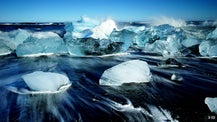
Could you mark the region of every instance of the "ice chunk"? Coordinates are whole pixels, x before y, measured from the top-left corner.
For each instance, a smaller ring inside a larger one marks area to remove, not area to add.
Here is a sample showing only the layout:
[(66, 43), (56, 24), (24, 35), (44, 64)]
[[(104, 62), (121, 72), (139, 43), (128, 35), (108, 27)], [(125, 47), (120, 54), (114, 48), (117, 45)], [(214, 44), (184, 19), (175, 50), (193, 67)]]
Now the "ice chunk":
[(17, 30), (6, 32), (0, 32), (0, 38), (4, 44), (6, 44), (10, 49), (15, 50), (19, 44), (23, 43), (23, 41), (27, 39), (31, 34), (31, 33), (26, 30), (21, 29), (17, 29)]
[(119, 31), (114, 31), (110, 34), (109, 39), (113, 42), (121, 42), (123, 43), (121, 47), (121, 52), (123, 52), (127, 51), (130, 46), (134, 44), (133, 43), (135, 39), (136, 33), (132, 32), (128, 30), (124, 30), (126, 29)]
[(217, 113), (217, 98), (213, 98), (207, 97), (205, 99), (205, 105), (206, 103), (210, 111), (215, 113), (216, 115)]
[(217, 56), (217, 44), (212, 46), (211, 46), (208, 51), (208, 55), (211, 56)]
[(200, 42), (196, 39), (192, 38), (188, 38), (184, 40), (182, 40), (181, 44), (185, 46), (186, 47), (191, 47), (195, 45), (200, 44)]
[(217, 27), (216, 29), (207, 35), (206, 39), (217, 39)]
[(166, 50), (166, 48), (168, 44), (166, 40), (158, 40), (153, 43), (151, 45), (150, 43), (146, 43), (144, 47), (144, 51), (149, 52), (155, 53), (159, 53), (162, 54), (164, 50), (165, 52)]
[(59, 37), (56, 33), (50, 32), (39, 32), (32, 34), (32, 36), (28, 38), (21, 44), (17, 47), (16, 52), (17, 56), (30, 56), (39, 55), (56, 54), (62, 54), (67, 53), (67, 49), (64, 42), (63, 43), (63, 39)]
[(199, 46), (199, 51), (202, 56), (217, 56), (217, 43), (212, 41), (212, 40), (208, 41), (203, 41)]
[(211, 45), (211, 42), (207, 41), (203, 41), (199, 46), (199, 51), (202, 56), (208, 56), (208, 50)]
[[(85, 17), (81, 17), (83, 18), (79, 21), (73, 23), (66, 23), (65, 27), (66, 33), (64, 36), (65, 39), (66, 37), (69, 41), (70, 35), (72, 39), (81, 38), (87, 38), (91, 37), (97, 39), (107, 39), (111, 32), (115, 29), (117, 29), (116, 25), (114, 21), (110, 19), (107, 19), (107, 20), (100, 23), (100, 21), (93, 19), (92, 19)], [(72, 28), (70, 25), (70, 24), (73, 26)]]
[(167, 43), (168, 45), (166, 47), (166, 51), (169, 53), (163, 56), (167, 56), (165, 57), (169, 56), (180, 56), (181, 54), (180, 55), (180, 50), (182, 46), (181, 47), (180, 41), (177, 37), (177, 35), (171, 35), (173, 36), (169, 36), (167, 39)]
[(172, 36), (168, 36), (167, 39), (168, 40), (156, 40), (154, 43), (150, 44), (151, 43), (146, 43), (144, 47), (144, 51), (158, 53), (162, 54), (164, 57), (168, 57), (179, 56), (181, 55), (180, 50), (182, 46), (181, 47), (180, 41), (176, 35), (170, 35)]
[(116, 42), (112, 42), (111, 40), (105, 39), (99, 40), (101, 39), (87, 38), (83, 38), (81, 39), (73, 39), (73, 40), (66, 43), (68, 50), (69, 54), (72, 55), (82, 56), (87, 55), (100, 55), (116, 53), (120, 52), (120, 50), (122, 43)]
[[(31, 33), (26, 30), (18, 29), (16, 33), (16, 37), (15, 35), (14, 40), (15, 47), (16, 47), (20, 44), (24, 42), (23, 41), (27, 39), (30, 35)], [(15, 49), (15, 48), (14, 47), (14, 49)]]
[(120, 64), (113, 67), (104, 71), (99, 82), (100, 85), (105, 85), (118, 86), (123, 84), (124, 83), (129, 83), (134, 82), (138, 83), (145, 82), (149, 82), (151, 78), (151, 75), (150, 70), (148, 66), (147, 62), (139, 60), (132, 60)]
[(72, 33), (74, 29), (72, 22), (67, 22), (69, 23), (65, 23), (65, 27), (64, 28), (66, 32), (64, 35), (64, 38), (65, 42), (68, 42), (72, 40)]
[(11, 53), (12, 52), (10, 48), (3, 43), (1, 42), (1, 38), (0, 41), (0, 56), (7, 55)]
[[(78, 21), (73, 23), (73, 31), (71, 31), (72, 38), (84, 38), (88, 37), (93, 33), (92, 30), (93, 28), (100, 24), (100, 22), (99, 21), (95, 19), (91, 19), (85, 16), (82, 16), (81, 20)], [(68, 31), (66, 30), (66, 32), (70, 32)]]
[(70, 82), (67, 76), (61, 74), (49, 72), (35, 71), (35, 72), (28, 74), (22, 76), (23, 79), (28, 86), (31, 90), (42, 91), (56, 91), (60, 89), (62, 89), (60, 88), (66, 85), (71, 83)]
[[(80, 43), (80, 39), (73, 39), (71, 40), (69, 42), (69, 39), (66, 43), (66, 46), (69, 54), (73, 56), (84, 56), (84, 53), (82, 49), (82, 45)], [(87, 46), (89, 46), (88, 44)]]
[(117, 29), (116, 24), (114, 21), (115, 20), (109, 19), (107, 19), (107, 20), (103, 22), (99, 25), (92, 29), (93, 34), (89, 37), (91, 37), (97, 39), (107, 39), (111, 33), (114, 29)]

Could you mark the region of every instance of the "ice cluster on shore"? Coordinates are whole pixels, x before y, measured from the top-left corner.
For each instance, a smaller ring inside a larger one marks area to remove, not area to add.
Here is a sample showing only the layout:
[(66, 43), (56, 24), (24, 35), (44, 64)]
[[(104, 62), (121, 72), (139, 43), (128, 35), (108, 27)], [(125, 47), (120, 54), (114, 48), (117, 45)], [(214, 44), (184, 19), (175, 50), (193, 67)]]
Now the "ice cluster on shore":
[(17, 56), (36, 56), (54, 54), (67, 54), (76, 56), (95, 55), (101, 55), (118, 53), (129, 52), (141, 52), (157, 53), (165, 57), (200, 56), (210, 57), (217, 56), (217, 28), (215, 29), (210, 28), (209, 30), (197, 30), (197, 26), (187, 25), (184, 21), (172, 19), (162, 19), (166, 20), (160, 23), (155, 21), (151, 24), (147, 25), (142, 24), (138, 26), (138, 25), (129, 24), (123, 25), (111, 19), (107, 19), (103, 21), (83, 17), (81, 20), (73, 22), (65, 23), (65, 33), (63, 37), (60, 36), (54, 32), (47, 31), (45, 32), (31, 32), (23, 29), (19, 29), (12, 31), (6, 32), (0, 31), (0, 55), (6, 55), (16, 51)]

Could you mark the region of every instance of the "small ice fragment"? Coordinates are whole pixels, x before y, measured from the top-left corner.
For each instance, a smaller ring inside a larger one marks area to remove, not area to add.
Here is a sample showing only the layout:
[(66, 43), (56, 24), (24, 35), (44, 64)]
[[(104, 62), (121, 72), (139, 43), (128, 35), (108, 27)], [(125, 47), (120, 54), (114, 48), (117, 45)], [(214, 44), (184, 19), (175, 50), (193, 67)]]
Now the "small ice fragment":
[(181, 76), (178, 74), (174, 73), (171, 77), (171, 80), (176, 81), (182, 81), (183, 80), (182, 76)]
[(217, 113), (217, 98), (213, 98), (207, 97), (205, 99), (205, 105), (206, 103), (210, 111), (215, 113), (216, 115)]

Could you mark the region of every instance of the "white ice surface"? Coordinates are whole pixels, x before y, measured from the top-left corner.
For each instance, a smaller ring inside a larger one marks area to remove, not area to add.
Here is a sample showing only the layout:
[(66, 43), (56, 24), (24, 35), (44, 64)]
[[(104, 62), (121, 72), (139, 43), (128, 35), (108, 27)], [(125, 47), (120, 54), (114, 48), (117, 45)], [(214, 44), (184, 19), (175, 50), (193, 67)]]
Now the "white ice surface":
[(28, 86), (31, 90), (40, 91), (58, 91), (61, 87), (70, 83), (70, 82), (67, 76), (66, 76), (62, 74), (50, 72), (35, 71), (35, 72), (28, 74), (22, 76), (23, 79)]
[(147, 62), (139, 60), (131, 60), (117, 65), (104, 71), (104, 72), (101, 77), (100, 82), (99, 80), (100, 85), (105, 85), (118, 86), (123, 84), (124, 83), (131, 83), (133, 82), (138, 83), (145, 82), (149, 82), (151, 78), (151, 75), (149, 67), (147, 63)]

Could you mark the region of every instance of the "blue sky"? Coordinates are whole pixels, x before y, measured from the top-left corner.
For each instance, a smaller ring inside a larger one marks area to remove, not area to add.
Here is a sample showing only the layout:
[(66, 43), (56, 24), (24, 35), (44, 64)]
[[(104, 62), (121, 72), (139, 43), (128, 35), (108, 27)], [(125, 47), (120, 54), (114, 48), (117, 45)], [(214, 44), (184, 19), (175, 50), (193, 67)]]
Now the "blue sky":
[(72, 21), (77, 20), (84, 15), (93, 18), (103, 18), (110, 17), (118, 21), (135, 21), (150, 20), (151, 18), (155, 18), (159, 16), (164, 16), (171, 17), (179, 19), (196, 20), (205, 20), (212, 19), (217, 20), (217, 0), (0, 0), (0, 22), (49, 22)]

